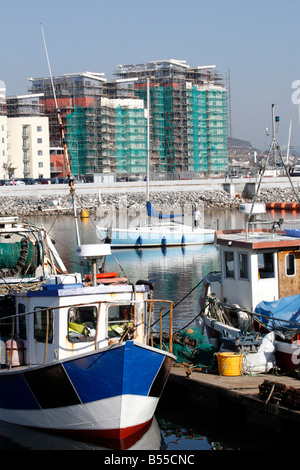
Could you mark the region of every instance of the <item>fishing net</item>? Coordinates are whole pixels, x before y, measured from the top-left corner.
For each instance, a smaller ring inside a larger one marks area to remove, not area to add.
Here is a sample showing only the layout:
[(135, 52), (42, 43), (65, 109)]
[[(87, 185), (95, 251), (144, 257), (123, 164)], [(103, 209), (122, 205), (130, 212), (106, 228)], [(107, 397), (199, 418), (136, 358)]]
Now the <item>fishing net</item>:
[[(174, 334), (173, 339), (173, 353), (177, 358), (176, 363), (181, 364), (187, 364), (205, 371), (208, 371), (215, 368), (215, 358), (214, 354), (219, 350), (214, 346), (209, 344), (207, 338), (201, 334), (199, 329), (195, 328), (187, 328)], [(164, 348), (168, 348), (168, 338), (165, 338), (164, 343)]]

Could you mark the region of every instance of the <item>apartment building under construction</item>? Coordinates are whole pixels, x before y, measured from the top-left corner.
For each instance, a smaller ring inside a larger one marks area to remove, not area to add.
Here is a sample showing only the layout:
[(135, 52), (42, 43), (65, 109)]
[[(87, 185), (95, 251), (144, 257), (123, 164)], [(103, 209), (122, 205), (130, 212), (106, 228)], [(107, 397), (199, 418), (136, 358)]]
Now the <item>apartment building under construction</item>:
[[(120, 65), (115, 73), (116, 79), (108, 80), (101, 74), (90, 73), (70, 74), (53, 78), (59, 107), (65, 124), (69, 150), (74, 174), (102, 173), (131, 174), (145, 174), (147, 158), (147, 129), (146, 108), (149, 107), (151, 172), (170, 173), (194, 172), (201, 173), (224, 173), (227, 169), (227, 91), (222, 82), (221, 76), (216, 72), (214, 66), (197, 67), (191, 68), (185, 61), (171, 60), (163, 60), (131, 65)], [(32, 79), (32, 93), (44, 93), (43, 103), (45, 110), (45, 114), (49, 116), (51, 147), (57, 146), (61, 142), (50, 78)], [(149, 103), (147, 99), (147, 77), (149, 81)]]

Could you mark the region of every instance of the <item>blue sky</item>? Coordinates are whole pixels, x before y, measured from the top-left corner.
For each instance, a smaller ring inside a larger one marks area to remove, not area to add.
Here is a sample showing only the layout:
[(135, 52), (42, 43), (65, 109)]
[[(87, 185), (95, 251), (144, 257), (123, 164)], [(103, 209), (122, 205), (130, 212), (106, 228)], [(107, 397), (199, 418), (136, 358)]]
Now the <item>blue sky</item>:
[(277, 138), (280, 145), (287, 145), (289, 125), (292, 118), (292, 128), (291, 145), (300, 146), (300, 128), (298, 106), (292, 102), (292, 82), (300, 79), (299, 55), (300, 37), (300, 0), (253, 0), (249, 1), (239, 0), (148, 0), (46, 0), (1, 0), (1, 23), (0, 80), (5, 81), (8, 95), (26, 93), (30, 85), (28, 77), (49, 76), (40, 24), (43, 24), (53, 75), (84, 71), (103, 72), (107, 78), (111, 78), (118, 65), (146, 62), (150, 60), (171, 59), (185, 60), (192, 66), (215, 64), (220, 73), (230, 70), (231, 84), (232, 136), (251, 141), (252, 145), (261, 148), (269, 147), (270, 141), (265, 135), (265, 127), (271, 128), (271, 104), (276, 103), (276, 114), (281, 117)]

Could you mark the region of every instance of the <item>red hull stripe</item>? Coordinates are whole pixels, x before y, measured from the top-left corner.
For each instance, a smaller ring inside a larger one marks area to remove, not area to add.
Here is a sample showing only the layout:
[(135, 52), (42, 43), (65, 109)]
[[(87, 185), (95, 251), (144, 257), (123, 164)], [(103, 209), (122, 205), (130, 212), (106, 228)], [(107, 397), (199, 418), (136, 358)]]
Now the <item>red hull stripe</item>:
[(46, 430), (57, 434), (72, 437), (78, 440), (92, 443), (96, 445), (105, 447), (109, 449), (118, 450), (125, 450), (133, 446), (136, 442), (140, 440), (150, 427), (152, 423), (152, 419), (144, 423), (122, 429), (99, 430), (95, 429), (85, 430), (66, 430), (52, 429)]

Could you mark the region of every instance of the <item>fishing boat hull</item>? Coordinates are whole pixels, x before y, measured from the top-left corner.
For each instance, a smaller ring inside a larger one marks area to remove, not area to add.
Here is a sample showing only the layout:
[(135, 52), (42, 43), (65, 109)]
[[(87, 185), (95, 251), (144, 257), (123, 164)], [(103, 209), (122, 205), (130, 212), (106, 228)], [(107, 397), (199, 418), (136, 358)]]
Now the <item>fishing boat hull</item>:
[(89, 354), (44, 366), (15, 368), (10, 371), (0, 371), (0, 419), (10, 423), (95, 441), (111, 449), (127, 449), (140, 439), (150, 427), (158, 401), (168, 377), (175, 358), (172, 354), (132, 341), (128, 341)]
[[(183, 230), (180, 226), (176, 226), (161, 227), (163, 226), (138, 227), (131, 229), (113, 229), (111, 234), (110, 243), (112, 248), (146, 247), (165, 246), (198, 245), (214, 243), (214, 231), (212, 230), (198, 228), (193, 231), (190, 227), (189, 230)], [(102, 238), (105, 239), (107, 235), (107, 229), (103, 227), (98, 227), (98, 230)]]

